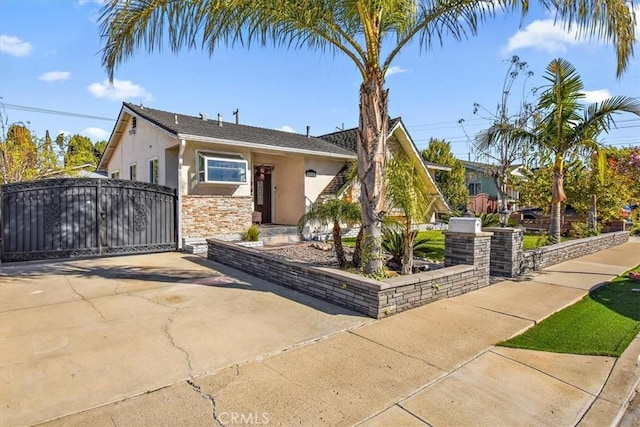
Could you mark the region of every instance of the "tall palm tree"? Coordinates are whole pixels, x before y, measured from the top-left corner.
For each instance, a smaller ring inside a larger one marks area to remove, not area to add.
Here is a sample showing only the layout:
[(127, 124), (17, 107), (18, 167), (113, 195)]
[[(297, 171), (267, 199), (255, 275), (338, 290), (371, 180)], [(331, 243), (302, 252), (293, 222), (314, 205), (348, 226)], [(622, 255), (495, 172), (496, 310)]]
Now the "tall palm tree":
[(400, 224), (401, 222), (405, 246), (402, 261), (402, 274), (411, 274), (413, 270), (413, 252), (416, 233), (413, 233), (412, 226), (418, 222), (424, 222), (434, 200), (427, 189), (423, 179), (418, 174), (412, 161), (401, 155), (396, 154), (389, 159), (385, 176), (386, 201), (392, 213), (395, 208), (401, 215)]
[[(475, 33), (479, 23), (502, 9), (528, 11), (528, 0), (202, 0), (179, 1), (173, 0), (110, 0), (103, 8), (100, 23), (104, 41), (102, 63), (112, 80), (117, 66), (131, 57), (142, 47), (149, 52), (162, 49), (166, 44), (175, 52), (200, 46), (211, 55), (219, 45), (249, 44), (254, 43), (340, 52), (352, 60), (361, 75), (359, 124), (357, 135), (357, 152), (365, 246), (369, 252), (364, 271), (371, 273), (382, 270), (381, 243), (381, 221), (386, 134), (388, 126), (388, 92), (384, 87), (384, 78), (395, 58), (410, 41), (417, 39), (423, 51), (450, 35), (457, 40)], [(555, 12), (570, 25), (576, 26), (584, 32), (614, 42), (617, 49), (619, 75), (623, 72), (633, 51), (634, 35), (634, 18), (625, 0), (538, 0), (544, 8)]]
[(604, 170), (604, 152), (596, 140), (602, 132), (608, 132), (611, 126), (615, 126), (612, 115), (623, 112), (629, 112), (640, 116), (640, 100), (623, 96), (612, 97), (601, 102), (585, 106), (581, 101), (584, 97), (584, 86), (580, 76), (572, 64), (562, 58), (552, 60), (547, 67), (544, 77), (549, 83), (540, 97), (538, 107), (542, 113), (537, 135), (537, 141), (543, 149), (549, 150), (554, 155), (551, 209), (551, 224), (549, 233), (553, 241), (559, 242), (561, 230), (561, 203), (566, 200), (564, 188), (565, 158), (571, 154), (586, 155), (584, 154), (599, 153), (599, 169)]
[(335, 198), (312, 204), (305, 214), (299, 220), (298, 227), (300, 230), (309, 223), (318, 222), (323, 225), (332, 224), (332, 231), (334, 246), (334, 250), (340, 267), (343, 268), (347, 266), (347, 262), (342, 242), (342, 233), (341, 224), (346, 223), (358, 222), (361, 218), (361, 211), (359, 205), (340, 198)]

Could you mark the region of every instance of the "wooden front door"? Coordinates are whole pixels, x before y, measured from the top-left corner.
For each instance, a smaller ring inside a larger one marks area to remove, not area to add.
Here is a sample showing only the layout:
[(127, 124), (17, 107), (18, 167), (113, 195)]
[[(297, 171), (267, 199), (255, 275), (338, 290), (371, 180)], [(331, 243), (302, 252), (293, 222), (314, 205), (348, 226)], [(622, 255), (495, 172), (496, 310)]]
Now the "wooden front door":
[(267, 224), (272, 222), (272, 168), (268, 166), (254, 166), (254, 206), (256, 211), (261, 212), (262, 216), (262, 222)]

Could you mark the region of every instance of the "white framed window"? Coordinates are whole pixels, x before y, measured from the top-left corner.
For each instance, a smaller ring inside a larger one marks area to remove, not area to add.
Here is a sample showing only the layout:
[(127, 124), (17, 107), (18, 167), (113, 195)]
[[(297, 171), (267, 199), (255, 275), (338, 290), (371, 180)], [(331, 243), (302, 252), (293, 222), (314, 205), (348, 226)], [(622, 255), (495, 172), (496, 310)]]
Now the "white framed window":
[(137, 180), (137, 164), (135, 163), (131, 163), (129, 166), (129, 179), (133, 181)]
[(149, 162), (149, 182), (154, 184), (158, 184), (159, 182), (159, 162), (157, 156), (156, 158), (150, 159)]
[(120, 178), (120, 174), (119, 170), (116, 170), (110, 173), (112, 174), (110, 175), (112, 179), (118, 179)]
[(216, 153), (197, 152), (198, 164), (198, 181), (205, 183), (230, 184), (247, 184), (247, 176), (248, 162), (237, 155), (228, 155)]

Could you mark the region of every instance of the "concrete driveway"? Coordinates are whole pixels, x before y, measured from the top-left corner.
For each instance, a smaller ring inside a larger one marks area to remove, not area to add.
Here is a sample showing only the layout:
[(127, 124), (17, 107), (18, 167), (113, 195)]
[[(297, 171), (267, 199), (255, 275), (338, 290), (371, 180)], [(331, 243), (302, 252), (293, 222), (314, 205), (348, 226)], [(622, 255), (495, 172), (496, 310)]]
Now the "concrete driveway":
[(166, 253), (61, 262), (40, 262), (0, 267), (0, 426), (35, 424), (166, 387), (180, 382), (212, 373), (244, 361), (257, 360), (303, 343), (331, 335), (372, 321), (360, 315), (211, 262), (201, 257), (174, 253)]

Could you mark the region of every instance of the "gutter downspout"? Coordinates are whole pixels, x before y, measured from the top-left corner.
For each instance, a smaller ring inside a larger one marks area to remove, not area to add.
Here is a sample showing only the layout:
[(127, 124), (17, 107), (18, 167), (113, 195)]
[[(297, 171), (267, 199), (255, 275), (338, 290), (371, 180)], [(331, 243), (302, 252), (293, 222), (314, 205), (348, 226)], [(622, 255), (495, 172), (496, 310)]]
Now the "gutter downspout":
[(182, 206), (183, 178), (182, 173), (183, 161), (183, 157), (186, 145), (186, 141), (182, 138), (180, 141), (178, 159), (178, 171), (177, 181), (178, 185), (177, 194), (177, 227), (178, 249), (183, 250), (182, 225)]

